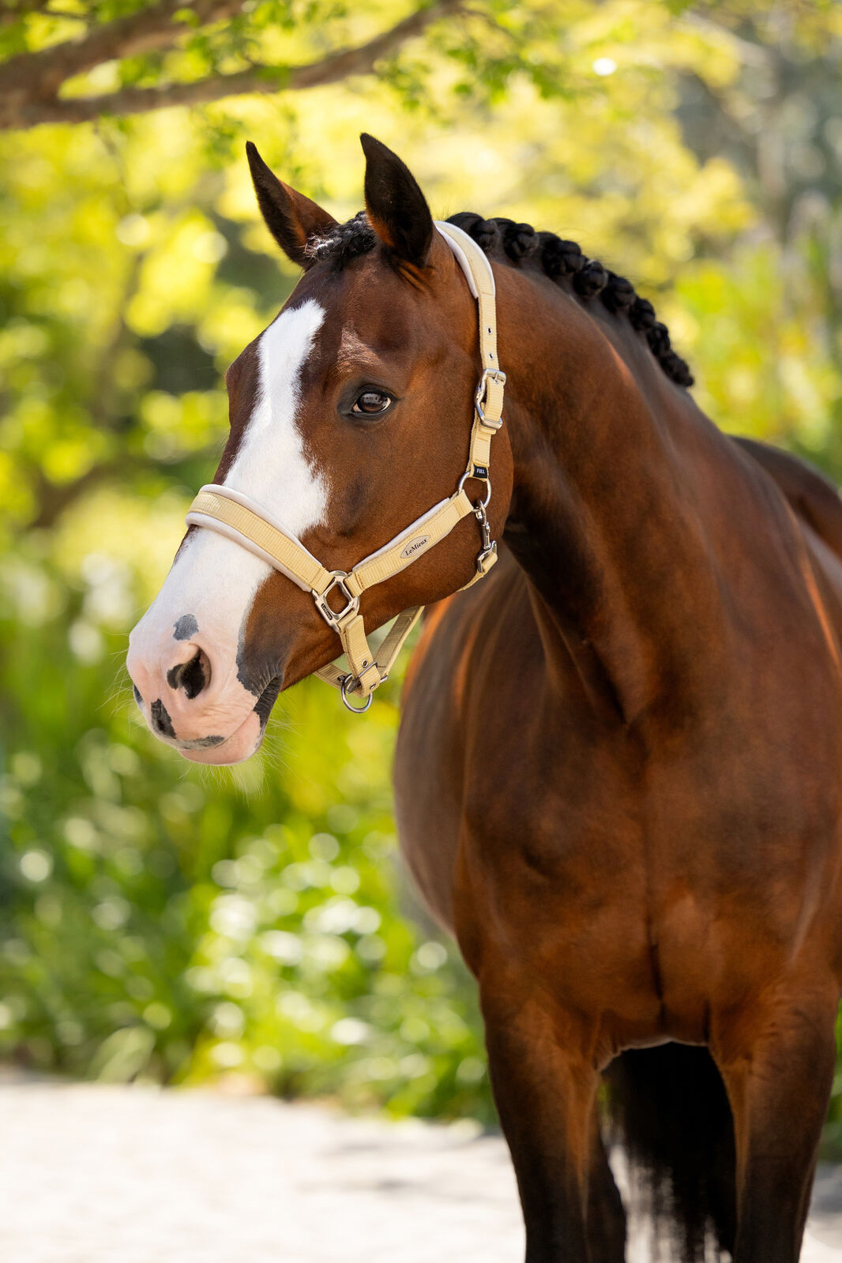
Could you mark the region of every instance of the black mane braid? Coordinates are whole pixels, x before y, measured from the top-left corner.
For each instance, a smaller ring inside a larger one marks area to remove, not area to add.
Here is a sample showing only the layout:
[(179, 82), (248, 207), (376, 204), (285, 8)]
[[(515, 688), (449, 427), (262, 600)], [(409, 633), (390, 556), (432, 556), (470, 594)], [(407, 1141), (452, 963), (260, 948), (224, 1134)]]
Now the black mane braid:
[[(485, 219), (475, 213), (463, 212), (450, 217), (448, 221), (468, 233), (487, 254), (499, 254), (518, 266), (525, 259), (537, 263), (551, 280), (569, 279), (576, 295), (584, 302), (597, 297), (611, 313), (627, 315), (633, 327), (645, 335), (650, 349), (668, 378), (683, 388), (692, 386), (694, 380), (686, 363), (672, 349), (667, 327), (656, 319), (654, 308), (648, 300), (638, 297), (629, 280), (608, 270), (596, 260), (586, 258), (578, 245), (548, 232), (536, 232), (532, 226), (503, 218)], [(343, 225), (336, 225), (325, 234), (311, 238), (306, 252), (318, 260), (328, 260), (339, 270), (354, 258), (372, 251), (377, 239), (364, 211)]]
[(686, 363), (671, 347), (667, 326), (656, 320), (654, 308), (648, 300), (638, 297), (629, 281), (609, 270), (596, 260), (586, 258), (576, 243), (564, 240), (549, 232), (536, 232), (529, 224), (519, 224), (504, 218), (485, 220), (475, 213), (463, 212), (450, 217), (449, 221), (466, 232), (488, 253), (501, 252), (516, 264), (527, 258), (534, 259), (550, 279), (569, 278), (576, 294), (586, 301), (598, 296), (606, 308), (613, 313), (626, 313), (634, 328), (644, 333), (650, 348), (668, 378), (683, 387), (690, 387), (694, 380)]

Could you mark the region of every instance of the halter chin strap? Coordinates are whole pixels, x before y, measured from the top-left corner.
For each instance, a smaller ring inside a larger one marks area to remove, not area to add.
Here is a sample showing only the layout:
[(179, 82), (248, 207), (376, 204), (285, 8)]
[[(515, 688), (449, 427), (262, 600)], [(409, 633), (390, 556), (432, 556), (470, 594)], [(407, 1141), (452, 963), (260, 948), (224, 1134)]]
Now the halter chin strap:
[[(462, 518), (472, 514), (478, 519), (482, 540), (475, 574), (466, 588), (487, 574), (497, 559), (497, 544), (491, 541), (486, 509), (492, 493), (489, 472), (491, 438), (501, 428), (505, 377), (497, 361), (495, 283), (491, 267), (481, 248), (461, 229), (442, 221), (437, 226), (462, 269), (478, 305), (479, 339), (483, 367), (476, 393), (467, 467), (453, 495), (432, 508), (392, 540), (347, 571), (328, 571), (281, 522), (245, 495), (223, 485), (204, 485), (192, 503), (186, 518), (187, 524), (209, 528), (231, 539), (258, 555), (313, 597), (318, 612), (338, 635), (349, 667), (345, 672), (332, 663), (314, 673), (340, 690), (345, 706), (356, 711), (368, 710), (375, 689), (384, 681), (423, 608), (418, 606), (400, 614), (374, 654), (368, 644), (359, 600), (364, 591), (395, 576), (447, 536)], [(479, 480), (486, 484), (485, 498), (473, 503), (464, 488), (468, 480)], [(361, 698), (363, 706), (352, 705), (348, 695)], [(342, 605), (334, 610), (327, 597)]]

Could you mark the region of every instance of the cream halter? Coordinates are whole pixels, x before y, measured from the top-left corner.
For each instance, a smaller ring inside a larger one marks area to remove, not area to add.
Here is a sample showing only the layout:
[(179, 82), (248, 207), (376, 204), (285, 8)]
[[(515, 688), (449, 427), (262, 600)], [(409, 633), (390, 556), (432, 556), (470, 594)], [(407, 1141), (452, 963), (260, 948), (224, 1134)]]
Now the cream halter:
[[(491, 267), (481, 248), (462, 230), (445, 222), (435, 223), (461, 267), (478, 305), (479, 339), (483, 368), (476, 393), (467, 467), (453, 495), (432, 508), (390, 542), (355, 565), (349, 572), (327, 570), (279, 521), (245, 495), (223, 485), (204, 485), (193, 501), (186, 518), (187, 524), (205, 527), (230, 538), (266, 561), (311, 595), (320, 614), (339, 637), (349, 670), (343, 671), (333, 663), (314, 672), (317, 676), (340, 690), (345, 706), (356, 712), (367, 710), (377, 687), (383, 683), (423, 607), (409, 609), (400, 614), (374, 654), (369, 647), (359, 606), (362, 592), (398, 574), (445, 537), (463, 517), (473, 513), (481, 528), (482, 545), (476, 561), (476, 573), (467, 587), (486, 575), (497, 560), (497, 544), (491, 540), (486, 510), (492, 493), (489, 472), (491, 439), (501, 426), (505, 378), (497, 362), (495, 283)], [(473, 504), (464, 489), (465, 482), (474, 479), (486, 482), (486, 498)], [(335, 590), (344, 606), (334, 612), (326, 598)], [(358, 695), (366, 701), (363, 707), (352, 706), (347, 695)]]

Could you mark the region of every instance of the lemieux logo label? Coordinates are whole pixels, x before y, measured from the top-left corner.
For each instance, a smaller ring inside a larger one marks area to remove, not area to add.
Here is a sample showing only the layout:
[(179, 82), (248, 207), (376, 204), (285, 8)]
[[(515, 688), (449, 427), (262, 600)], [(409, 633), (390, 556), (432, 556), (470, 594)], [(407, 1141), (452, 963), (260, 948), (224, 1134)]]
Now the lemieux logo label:
[(426, 546), (430, 539), (429, 535), (424, 535), (415, 538), (405, 545), (399, 556), (404, 559), (410, 558)]

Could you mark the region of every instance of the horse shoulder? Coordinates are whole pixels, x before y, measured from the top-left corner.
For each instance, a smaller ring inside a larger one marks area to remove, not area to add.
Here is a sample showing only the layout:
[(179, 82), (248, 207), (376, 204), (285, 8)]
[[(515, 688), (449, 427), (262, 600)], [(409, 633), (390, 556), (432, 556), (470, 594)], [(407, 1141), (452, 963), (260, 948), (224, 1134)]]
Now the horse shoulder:
[(395, 811), (402, 852), (414, 879), (431, 912), (448, 928), (452, 928), (453, 891), (469, 764), (473, 768), (472, 703), (477, 662), (480, 657), (498, 659), (500, 635), (514, 635), (524, 648), (537, 638), (523, 575), (504, 547), (499, 564), (483, 582), (432, 607), (425, 616), (422, 633), (407, 671), (394, 767)]

